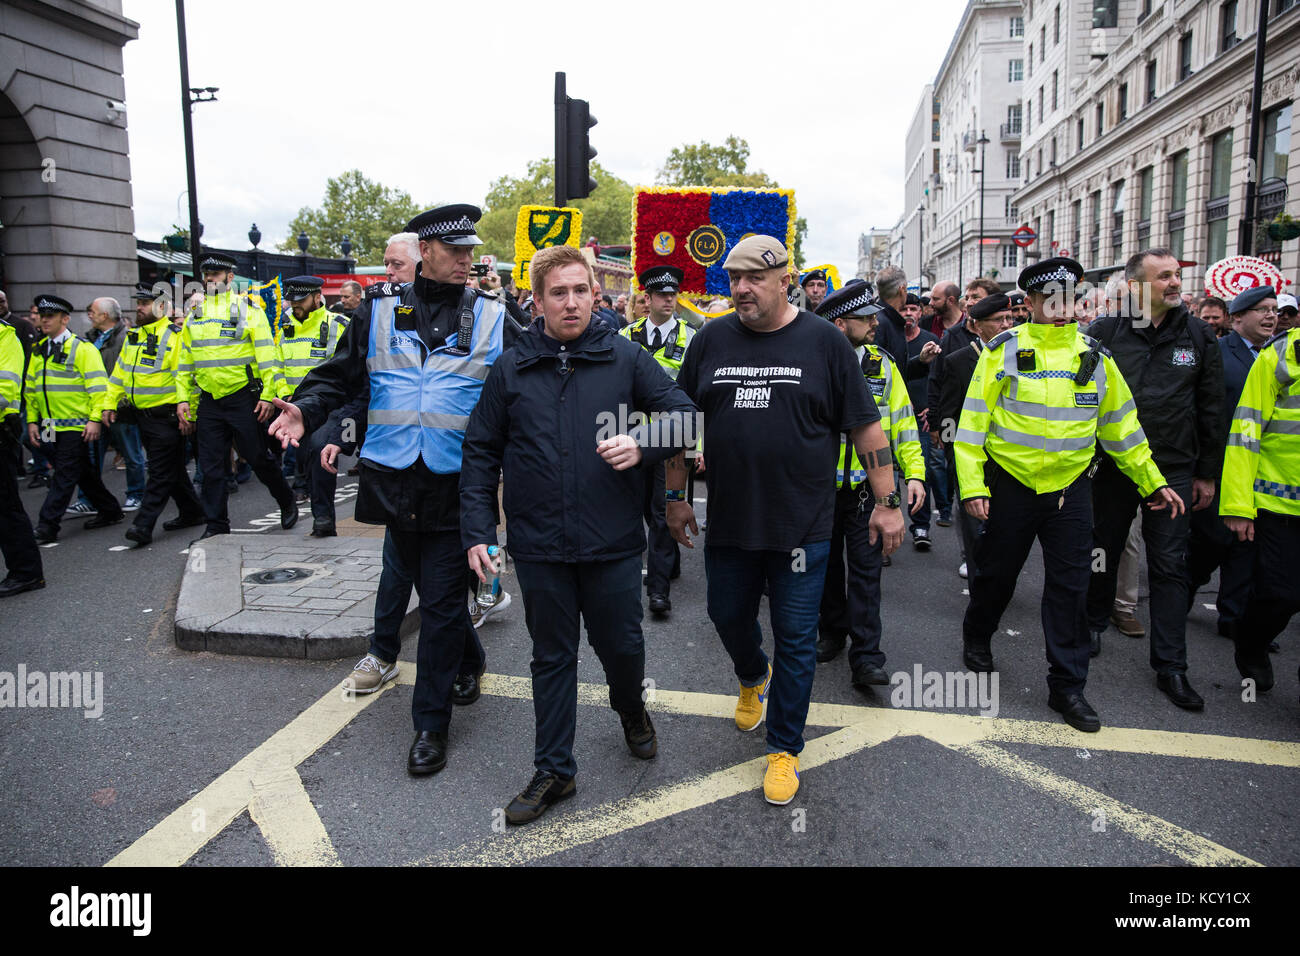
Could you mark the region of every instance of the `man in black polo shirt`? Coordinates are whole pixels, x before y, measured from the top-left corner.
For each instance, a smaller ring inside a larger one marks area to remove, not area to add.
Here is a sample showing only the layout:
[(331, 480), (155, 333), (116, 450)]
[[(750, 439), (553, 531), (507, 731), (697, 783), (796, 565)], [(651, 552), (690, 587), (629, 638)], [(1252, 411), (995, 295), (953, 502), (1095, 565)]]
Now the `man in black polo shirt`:
[[(1087, 333), (1109, 350), (1132, 392), (1139, 418), (1151, 444), (1152, 458), (1171, 488), (1196, 511), (1212, 504), (1226, 444), (1225, 387), (1221, 352), (1206, 326), (1188, 312), (1181, 298), (1180, 265), (1169, 249), (1151, 248), (1130, 257), (1124, 270), (1131, 298), (1119, 315), (1096, 320)], [(1150, 595), (1150, 662), (1157, 675), (1157, 686), (1180, 708), (1200, 711), (1205, 704), (1187, 680), (1186, 623), (1189, 584), (1186, 571), (1190, 513), (1161, 513), (1142, 508), (1142, 531), (1146, 549)], [(1093, 481), (1094, 544), (1105, 551), (1101, 569), (1091, 575), (1087, 608), (1095, 655), (1114, 604), (1118, 563), (1141, 496), (1136, 486), (1105, 456)]]
[[(736, 313), (711, 320), (695, 337), (679, 372), (678, 384), (702, 411), (709, 505), (705, 553), (709, 615), (733, 661), (740, 688), (735, 725), (744, 732), (758, 727), (769, 691), (765, 796), (770, 803), (786, 805), (798, 789), (798, 760), (814, 677), (818, 615), (830, 545), (840, 433), (849, 433), (866, 471), (874, 501), (870, 522), (871, 540), (883, 535), (886, 555), (896, 549), (904, 532), (889, 448), (879, 422), (879, 414), (853, 350), (836, 327), (786, 300), (788, 254), (780, 240), (756, 234), (737, 243), (725, 261)], [(692, 506), (685, 498), (686, 474), (681, 455), (671, 460), (666, 474), (667, 522), (678, 542), (693, 547), (685, 528), (699, 534)], [(768, 588), (775, 648), (773, 664), (764, 653), (757, 611), (765, 582)], [(863, 496), (862, 508), (872, 507), (871, 495)]]

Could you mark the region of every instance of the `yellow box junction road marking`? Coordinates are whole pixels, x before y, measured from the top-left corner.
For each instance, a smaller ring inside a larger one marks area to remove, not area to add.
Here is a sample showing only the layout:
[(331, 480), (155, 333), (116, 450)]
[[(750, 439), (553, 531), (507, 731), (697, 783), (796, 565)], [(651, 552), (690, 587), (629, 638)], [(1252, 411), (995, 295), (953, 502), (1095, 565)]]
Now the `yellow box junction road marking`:
[[(919, 735), (1088, 814), (1103, 809), (1110, 824), (1193, 865), (1254, 864), (1246, 857), (996, 746), (997, 742), (1246, 763), (1300, 768), (1300, 743), (1129, 728), (1109, 728), (1084, 736), (1063, 724), (883, 707), (812, 703), (807, 725), (840, 729), (809, 741), (800, 757), (801, 771), (828, 764), (894, 738)], [(336, 687), (106, 864), (110, 866), (180, 866), (247, 809), (265, 838), (278, 865), (339, 865), (337, 853), (295, 769), (392, 685), (414, 685), (415, 664), (404, 660), (408, 666), (378, 692), (346, 699), (340, 687)], [(765, 757), (598, 806), (561, 814), (541, 823), (421, 858), (416, 864), (489, 865), (532, 861), (760, 788)], [(650, 711), (733, 720), (736, 697), (730, 695), (655, 689), (646, 704)], [(531, 701), (531, 679), (506, 675), (483, 675), (483, 695)], [(603, 685), (579, 683), (579, 704), (607, 708), (609, 690)]]

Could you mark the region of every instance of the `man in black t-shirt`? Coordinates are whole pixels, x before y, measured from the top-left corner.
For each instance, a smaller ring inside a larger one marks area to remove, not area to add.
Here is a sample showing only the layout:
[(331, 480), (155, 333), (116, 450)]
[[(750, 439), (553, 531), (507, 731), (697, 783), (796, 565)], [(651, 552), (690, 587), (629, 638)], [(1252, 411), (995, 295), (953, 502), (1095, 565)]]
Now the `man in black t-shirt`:
[[(889, 447), (879, 423), (879, 414), (853, 350), (835, 326), (790, 304), (786, 298), (788, 254), (779, 240), (757, 234), (737, 243), (725, 261), (736, 313), (715, 319), (698, 332), (679, 372), (678, 384), (702, 411), (707, 459), (708, 521), (705, 551), (708, 611), (733, 662), (741, 686), (735, 721), (741, 731), (759, 726), (768, 694), (766, 800), (779, 806), (790, 802), (798, 788), (798, 760), (814, 677), (818, 614), (831, 538), (840, 433), (849, 432), (877, 501), (869, 522), (872, 540), (883, 535), (885, 554), (895, 551), (904, 533)], [(693, 548), (685, 527), (699, 534), (692, 506), (685, 498), (686, 472), (680, 456), (670, 461), (666, 476), (667, 520), (675, 539)], [(757, 611), (765, 582), (768, 587), (775, 647), (774, 668), (764, 653)]]

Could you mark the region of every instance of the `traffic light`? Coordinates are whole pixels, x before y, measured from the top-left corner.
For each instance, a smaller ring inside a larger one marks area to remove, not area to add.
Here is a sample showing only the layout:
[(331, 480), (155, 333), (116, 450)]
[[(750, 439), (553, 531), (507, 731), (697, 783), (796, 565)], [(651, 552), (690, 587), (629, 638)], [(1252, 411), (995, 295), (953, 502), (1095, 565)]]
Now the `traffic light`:
[(555, 178), (556, 206), (565, 206), (570, 200), (588, 197), (598, 184), (590, 175), (589, 163), (598, 154), (589, 141), (589, 131), (598, 121), (591, 115), (588, 101), (569, 98), (565, 92), (565, 73), (556, 73), (555, 112), (556, 118), (555, 137), (556, 155)]

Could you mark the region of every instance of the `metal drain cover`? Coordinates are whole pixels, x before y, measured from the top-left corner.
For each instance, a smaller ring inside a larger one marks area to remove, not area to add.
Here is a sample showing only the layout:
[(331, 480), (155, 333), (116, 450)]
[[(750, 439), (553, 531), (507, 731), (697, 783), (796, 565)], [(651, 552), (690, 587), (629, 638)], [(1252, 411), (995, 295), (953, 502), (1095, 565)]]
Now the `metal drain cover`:
[(263, 585), (289, 583), (302, 580), (311, 577), (314, 573), (311, 569), (297, 567), (282, 567), (251, 573), (243, 579), (244, 583)]

